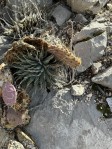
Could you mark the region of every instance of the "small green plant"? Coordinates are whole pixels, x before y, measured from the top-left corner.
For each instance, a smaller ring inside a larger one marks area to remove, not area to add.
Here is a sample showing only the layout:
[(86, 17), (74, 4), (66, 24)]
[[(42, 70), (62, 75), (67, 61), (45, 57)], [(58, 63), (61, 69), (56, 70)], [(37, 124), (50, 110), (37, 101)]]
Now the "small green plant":
[(18, 85), (23, 88), (27, 89), (31, 88), (33, 93), (34, 93), (40, 88), (45, 88), (50, 89), (54, 87), (59, 87), (59, 88), (66, 84), (67, 78), (64, 73), (66, 68), (62, 66), (65, 66), (75, 68), (80, 65), (81, 61), (80, 58), (76, 57), (70, 50), (63, 45), (59, 39), (55, 38), (52, 37), (54, 36), (48, 36), (46, 35), (41, 38), (32, 37), (30, 36), (26, 36), (18, 41), (12, 44), (12, 48), (8, 50), (4, 56), (4, 60), (8, 65), (12, 72), (17, 85)]
[(60, 78), (56, 79), (59, 74), (59, 69), (61, 65), (59, 63), (55, 58), (54, 55), (53, 55), (49, 53), (45, 50), (39, 50), (41, 51), (26, 52), (24, 55), (23, 53), (18, 55), (16, 55), (16, 61), (11, 64), (10, 67), (11, 69), (15, 69), (14, 78), (15, 76), (15, 81), (20, 83), (18, 84), (21, 86), (25, 86), (23, 87), (28, 88), (29, 86), (34, 89), (37, 89), (37, 87), (42, 88), (50, 88), (51, 86), (55, 86), (58, 81), (59, 83), (59, 79)]

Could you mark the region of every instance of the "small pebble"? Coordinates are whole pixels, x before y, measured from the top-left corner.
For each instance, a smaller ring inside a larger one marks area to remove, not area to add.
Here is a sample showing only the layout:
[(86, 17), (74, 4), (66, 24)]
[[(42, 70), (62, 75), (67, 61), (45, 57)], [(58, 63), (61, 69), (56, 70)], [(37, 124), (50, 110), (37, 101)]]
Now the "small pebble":
[(10, 140), (8, 145), (7, 149), (25, 149), (23, 145), (19, 142), (14, 140)]

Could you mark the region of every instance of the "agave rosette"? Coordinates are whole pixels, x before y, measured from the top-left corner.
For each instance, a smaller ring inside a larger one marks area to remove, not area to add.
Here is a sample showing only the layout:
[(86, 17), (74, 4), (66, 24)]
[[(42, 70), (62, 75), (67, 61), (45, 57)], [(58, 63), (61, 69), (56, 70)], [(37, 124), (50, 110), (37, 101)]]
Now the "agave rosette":
[(24, 86), (24, 84), (26, 88), (30, 86), (32, 88), (34, 85), (33, 89), (37, 89), (37, 86), (43, 88), (49, 88), (57, 85), (58, 84), (63, 84), (63, 82), (60, 78), (61, 75), (62, 77), (62, 72), (60, 71), (63, 65), (66, 65), (70, 67), (75, 68), (80, 65), (81, 61), (80, 58), (76, 57), (72, 52), (63, 45), (59, 39), (51, 35), (46, 34), (41, 37), (42, 38), (31, 37), (27, 36), (18, 41), (13, 43), (12, 48), (8, 50), (4, 57), (5, 62), (9, 65), (10, 68), (14, 70), (14, 76), (17, 83), (18, 81), (20, 86)]

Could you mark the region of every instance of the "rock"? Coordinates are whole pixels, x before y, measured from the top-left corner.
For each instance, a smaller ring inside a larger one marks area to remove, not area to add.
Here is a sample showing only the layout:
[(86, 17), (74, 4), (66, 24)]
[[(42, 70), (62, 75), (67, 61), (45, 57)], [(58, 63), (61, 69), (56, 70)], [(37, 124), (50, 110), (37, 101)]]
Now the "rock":
[(94, 12), (92, 13), (97, 14), (101, 9), (109, 0), (67, 0), (68, 5), (72, 8), (73, 11), (78, 12), (84, 12), (88, 10)]
[(97, 19), (97, 22), (102, 23), (106, 22), (106, 18), (105, 17), (101, 17)]
[(93, 95), (94, 94), (90, 93), (86, 95), (86, 100), (89, 101), (92, 99)]
[(0, 127), (0, 149), (3, 149), (1, 148), (7, 145), (5, 144), (7, 144), (9, 139), (9, 135), (6, 130)]
[(13, 140), (10, 140), (8, 145), (7, 149), (25, 149), (23, 145), (17, 141)]
[[(39, 145), (39, 149), (108, 149), (106, 148), (111, 149), (112, 147), (112, 130), (111, 132), (112, 126), (112, 119), (106, 120), (106, 123), (105, 121), (101, 121), (97, 120), (101, 117), (101, 113), (96, 110), (96, 104), (92, 101), (96, 98), (94, 96), (90, 102), (89, 103), (89, 107), (84, 101), (84, 97), (82, 97), (82, 102), (75, 104), (72, 97), (69, 89), (63, 89), (56, 92), (50, 92), (46, 98), (43, 104), (42, 104), (36, 108), (32, 109), (30, 114), (32, 118), (30, 124), (24, 128), (35, 140), (38, 145)], [(37, 94), (36, 97), (38, 97)]]
[(109, 0), (97, 0), (96, 4), (91, 8), (91, 12), (92, 10), (93, 14), (98, 14), (96, 13), (100, 12), (101, 8), (103, 8)]
[[(112, 33), (112, 23), (109, 24), (108, 25), (107, 23), (106, 28), (108, 35), (111, 35)], [(111, 39), (111, 41), (112, 41), (112, 40)]]
[(106, 100), (110, 108), (110, 109), (112, 113), (112, 97), (108, 97), (107, 99), (106, 97)]
[(54, 10), (52, 13), (53, 18), (55, 19), (57, 24), (60, 26), (66, 22), (64, 21), (66, 21), (70, 18), (71, 14), (71, 12), (65, 7), (61, 5), (58, 5)]
[(74, 20), (76, 23), (86, 24), (88, 21), (84, 16), (85, 15), (79, 14), (77, 14)]
[(97, 75), (92, 78), (92, 82), (99, 84), (101, 84), (101, 85), (109, 88), (112, 89), (112, 67), (110, 67), (103, 72)]
[(97, 22), (93, 22), (83, 28), (82, 30), (74, 35), (73, 40), (75, 43), (81, 41), (85, 40), (86, 41), (99, 35), (106, 31), (106, 29), (105, 25)]
[(95, 63), (93, 63), (92, 68), (92, 72), (93, 74), (97, 74), (101, 68), (102, 64), (99, 62)]
[(72, 95), (75, 96), (80, 96), (84, 94), (85, 90), (84, 86), (81, 84), (75, 84), (77, 85), (72, 85), (71, 92)]
[(107, 6), (108, 10), (112, 11), (112, 4), (110, 3), (108, 3)]
[(74, 48), (74, 51), (73, 51), (77, 56), (81, 58), (82, 62), (82, 63), (78, 68), (77, 66), (77, 71), (79, 72), (83, 72), (93, 64), (93, 62), (98, 60), (99, 58), (103, 56), (105, 49), (107, 45), (107, 33), (105, 32), (101, 34), (100, 35), (93, 38), (89, 40), (77, 43), (73, 48)]
[(84, 71), (93, 64), (93, 62), (99, 59), (104, 53), (104, 51), (107, 45), (107, 37), (106, 28), (104, 24), (101, 24), (97, 22), (93, 22), (91, 23), (85, 27), (78, 33), (75, 34), (73, 38), (73, 40), (74, 44), (75, 44), (73, 48), (74, 48), (74, 53), (79, 57), (81, 57), (82, 61), (82, 65), (77, 68), (78, 73), (79, 72), (83, 72)]
[(25, 148), (30, 149), (38, 149), (35, 145), (34, 141), (26, 134), (21, 130), (18, 128), (16, 130), (16, 134), (17, 138), (19, 141), (20, 142), (24, 145)]

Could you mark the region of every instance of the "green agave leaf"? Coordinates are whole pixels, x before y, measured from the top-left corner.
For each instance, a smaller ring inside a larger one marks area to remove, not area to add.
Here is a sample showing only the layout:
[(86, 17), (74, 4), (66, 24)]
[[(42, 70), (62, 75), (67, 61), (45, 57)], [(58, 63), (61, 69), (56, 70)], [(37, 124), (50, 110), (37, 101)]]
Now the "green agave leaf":
[(48, 64), (52, 59), (53, 61), (54, 56), (52, 55), (48, 56), (48, 57), (44, 59), (43, 63), (44, 65)]
[(46, 55), (44, 48), (43, 50), (43, 46), (42, 49), (39, 51), (38, 56), (40, 60), (43, 60), (45, 56), (45, 53)]
[[(52, 71), (50, 71), (46, 69), (46, 72), (50, 77), (56, 77), (56, 73), (55, 73), (56, 71), (54, 72), (53, 70), (53, 74)], [(55, 73), (55, 74), (54, 73)]]
[(20, 86), (26, 81), (30, 78), (28, 77), (24, 77), (20, 83)]
[(62, 83), (64, 82), (58, 79), (57, 80), (57, 76), (59, 71), (59, 67), (61, 66), (60, 62), (55, 59), (54, 55), (48, 53), (46, 49), (42, 49), (45, 47), (41, 47), (43, 48), (38, 50), (39, 51), (35, 51), (31, 53), (29, 52), (31, 51), (27, 51), (27, 53), (16, 55), (17, 59), (17, 61), (16, 61), (9, 67), (14, 68), (15, 68), (16, 72), (15, 71), (14, 75), (16, 82), (20, 82), (20, 86), (25, 86), (26, 89), (30, 87), (31, 87), (32, 92), (36, 93), (37, 89), (40, 88), (48, 88), (53, 86), (57, 84), (55, 83)]
[(26, 89), (34, 83), (34, 79), (36, 78), (32, 77), (27, 81), (26, 85)]

